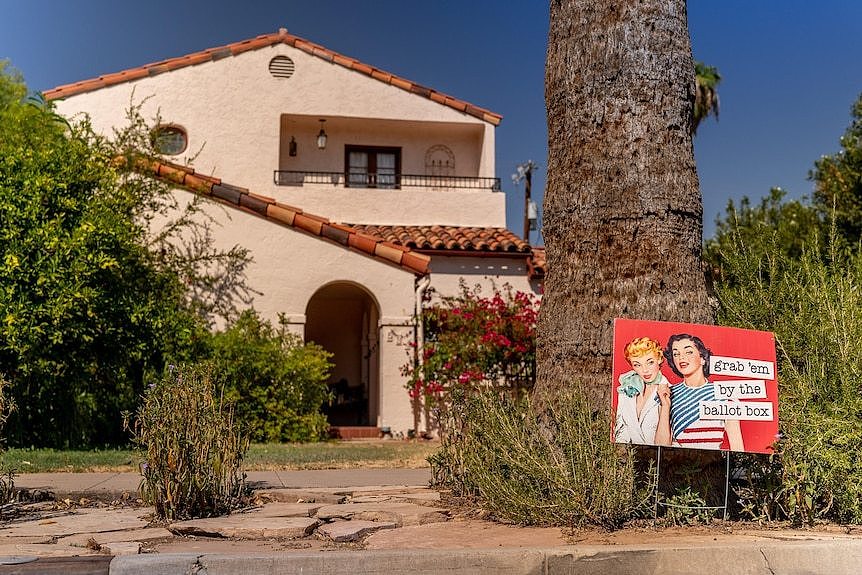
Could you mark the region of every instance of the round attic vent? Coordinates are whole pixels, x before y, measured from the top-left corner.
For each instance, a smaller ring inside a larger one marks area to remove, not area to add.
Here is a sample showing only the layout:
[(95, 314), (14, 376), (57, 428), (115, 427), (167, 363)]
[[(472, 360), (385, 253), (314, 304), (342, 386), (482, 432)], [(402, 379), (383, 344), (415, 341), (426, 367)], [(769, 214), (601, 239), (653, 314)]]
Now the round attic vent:
[(272, 76), (279, 78), (289, 78), (293, 75), (295, 67), (293, 60), (286, 56), (276, 56), (269, 62), (269, 71)]

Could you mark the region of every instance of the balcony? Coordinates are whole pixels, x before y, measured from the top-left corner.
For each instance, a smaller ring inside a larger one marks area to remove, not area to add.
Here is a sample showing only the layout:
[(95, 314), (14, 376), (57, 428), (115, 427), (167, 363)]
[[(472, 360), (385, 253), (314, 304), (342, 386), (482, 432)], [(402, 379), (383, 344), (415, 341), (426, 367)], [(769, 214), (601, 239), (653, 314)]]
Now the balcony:
[(460, 189), (501, 191), (500, 179), (488, 177), (445, 176), (381, 173), (354, 173), (275, 170), (274, 175), (274, 183), (279, 186), (302, 187), (306, 185), (320, 186), (325, 185), (340, 188), (368, 188), (383, 189), (422, 188), (436, 190), (447, 190)]

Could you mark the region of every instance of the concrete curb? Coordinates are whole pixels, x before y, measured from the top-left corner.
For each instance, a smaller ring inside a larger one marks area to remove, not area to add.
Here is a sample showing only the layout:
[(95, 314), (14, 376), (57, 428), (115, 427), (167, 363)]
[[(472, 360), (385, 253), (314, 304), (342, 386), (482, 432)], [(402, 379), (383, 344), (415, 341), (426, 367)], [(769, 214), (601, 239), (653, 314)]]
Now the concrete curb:
[(311, 573), (325, 575), (349, 573), (374, 575), (444, 573), (448, 575), (475, 574), (528, 575), (618, 575), (656, 573), (671, 575), (697, 573), (716, 575), (799, 575), (817, 573), (836, 575), (855, 575), (862, 572), (862, 540), (833, 540), (829, 541), (782, 541), (756, 542), (717, 546), (693, 545), (652, 547), (642, 546), (577, 546), (535, 549), (357, 551), (317, 553), (247, 554), (158, 554), (115, 557), (110, 566), (110, 575), (173, 575), (177, 574), (238, 575)]

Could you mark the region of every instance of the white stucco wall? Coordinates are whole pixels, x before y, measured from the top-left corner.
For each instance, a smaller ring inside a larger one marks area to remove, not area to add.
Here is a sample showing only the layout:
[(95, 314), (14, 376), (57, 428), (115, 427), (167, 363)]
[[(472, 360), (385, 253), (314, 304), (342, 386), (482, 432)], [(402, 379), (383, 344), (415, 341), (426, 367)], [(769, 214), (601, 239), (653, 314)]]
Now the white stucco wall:
[[(282, 44), (256, 50), (69, 97), (57, 103), (58, 112), (67, 116), (87, 112), (97, 130), (109, 134), (113, 127), (123, 125), (129, 102), (143, 103), (142, 112), (147, 119), (159, 116), (162, 122), (181, 126), (188, 132), (189, 149), (170, 160), (183, 163), (193, 156), (196, 170), (340, 222), (385, 223), (505, 226), (505, 199), (502, 193), (408, 189), (393, 197), (392, 190), (342, 190), (333, 194), (331, 189), (286, 189), (273, 183), (274, 169), (344, 171), (344, 145), (351, 143), (402, 146), (402, 171), (418, 170), (428, 147), (441, 143), (457, 151), (456, 174), (461, 175), (494, 177), (494, 125), (433, 101)], [(295, 74), (289, 79), (271, 77), (268, 62), (277, 55), (286, 55), (295, 62)], [(325, 118), (329, 142), (325, 151), (318, 150), (313, 143), (319, 129), (318, 118)], [(292, 134), (297, 140), (299, 153), (288, 162), (281, 152)], [(282, 126), (285, 115), (298, 120), (295, 129)]]
[[(207, 201), (202, 204), (207, 214), (218, 223), (213, 229), (216, 245), (224, 250), (239, 245), (248, 248), (253, 259), (247, 270), (248, 284), (259, 292), (251, 303), (264, 317), (274, 322), (282, 312), (291, 324), (292, 331), (303, 337), (308, 303), (321, 287), (337, 283), (349, 283), (360, 287), (370, 295), (378, 309), (379, 373), (379, 417), (372, 424), (389, 427), (395, 432), (405, 433), (414, 426), (414, 416), (400, 368), (409, 360), (408, 344), (413, 340), (416, 278), (413, 273), (315, 236), (270, 222), (251, 214)], [(486, 295), (493, 293), (494, 286), (502, 288), (506, 283), (516, 290), (537, 294), (538, 285), (528, 279), (524, 257), (471, 257), (434, 255), (431, 262), (430, 285), (438, 295), (458, 295), (462, 278), (470, 286), (481, 284)], [(178, 191), (180, 200), (187, 201), (191, 196), (188, 192)], [(422, 430), (425, 425), (424, 418), (419, 422)]]
[(271, 195), (281, 202), (300, 207), (307, 212), (327, 217), (330, 221), (355, 224), (398, 225), (434, 225), (484, 227), (505, 227), (505, 209), (488, 209), (488, 199), (504, 201), (504, 194), (500, 192), (478, 192), (463, 190), (431, 193), (406, 189), (396, 190), (337, 188), (309, 190), (305, 188), (290, 194), (277, 192)]
[(460, 291), (460, 283), (462, 279), (470, 289), (476, 285), (481, 285), (483, 294), (488, 295), (492, 294), (495, 286), (501, 290), (507, 283), (514, 290), (532, 294), (541, 298), (539, 283), (529, 279), (526, 267), (526, 260), (524, 256), (512, 257), (501, 256), (491, 257), (447, 256), (433, 255), (431, 265), (431, 286), (438, 295), (457, 295)]
[[(412, 338), (415, 301), (414, 273), (300, 231), (275, 224), (250, 214), (206, 201), (203, 205), (206, 212), (221, 224), (213, 228), (215, 245), (224, 250), (240, 244), (250, 250), (253, 261), (247, 269), (247, 283), (261, 294), (254, 297), (253, 305), (263, 317), (275, 322), (279, 313), (285, 313), (294, 333), (303, 336), (307, 303), (321, 287), (334, 283), (345, 282), (359, 286), (371, 295), (379, 308), (380, 316), (378, 324), (380, 388), (378, 421), (370, 423), (390, 427), (395, 431), (405, 432), (413, 426), (413, 413), (400, 370), (407, 359), (405, 333)], [(181, 199), (187, 199), (188, 192), (179, 191)]]

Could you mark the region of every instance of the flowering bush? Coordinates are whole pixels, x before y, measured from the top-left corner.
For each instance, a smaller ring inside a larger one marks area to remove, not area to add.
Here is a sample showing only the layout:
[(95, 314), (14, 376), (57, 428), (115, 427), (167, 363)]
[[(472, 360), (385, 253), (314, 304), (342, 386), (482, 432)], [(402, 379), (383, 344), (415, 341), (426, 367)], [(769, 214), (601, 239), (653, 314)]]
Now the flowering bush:
[(469, 390), (492, 386), (515, 392), (531, 388), (535, 379), (535, 333), (539, 301), (531, 294), (513, 290), (507, 284), (502, 291), (495, 288), (491, 297), (482, 297), (480, 285), (469, 289), (462, 281), (460, 295), (443, 297), (436, 303), (423, 311), (424, 342), (411, 343), (411, 360), (403, 368), (403, 372), (408, 378), (407, 388), (417, 410), (423, 406), (427, 409), (444, 410), (450, 394), (455, 388)]

